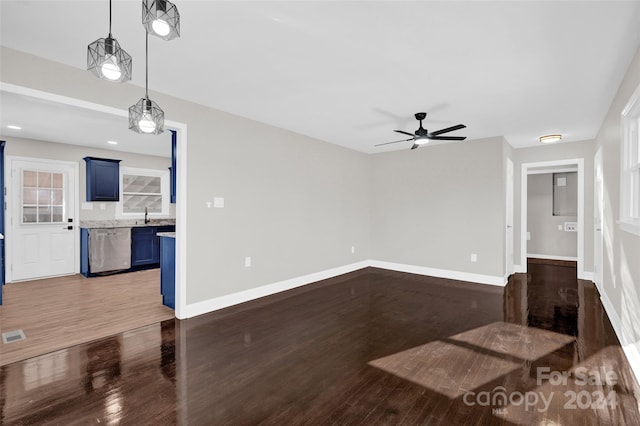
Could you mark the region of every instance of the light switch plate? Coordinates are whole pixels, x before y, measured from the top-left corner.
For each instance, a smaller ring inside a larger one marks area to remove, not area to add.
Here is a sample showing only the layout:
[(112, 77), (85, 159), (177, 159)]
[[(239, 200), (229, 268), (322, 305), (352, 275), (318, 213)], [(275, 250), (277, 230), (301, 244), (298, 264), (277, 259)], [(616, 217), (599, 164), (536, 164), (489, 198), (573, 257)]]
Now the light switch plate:
[(83, 202), (81, 205), (81, 209), (84, 210), (93, 210), (93, 204), (88, 202)]
[(558, 177), (557, 180), (557, 186), (559, 187), (566, 186), (566, 177)]
[(224, 208), (224, 198), (220, 197), (214, 197), (214, 201), (213, 202), (214, 208)]

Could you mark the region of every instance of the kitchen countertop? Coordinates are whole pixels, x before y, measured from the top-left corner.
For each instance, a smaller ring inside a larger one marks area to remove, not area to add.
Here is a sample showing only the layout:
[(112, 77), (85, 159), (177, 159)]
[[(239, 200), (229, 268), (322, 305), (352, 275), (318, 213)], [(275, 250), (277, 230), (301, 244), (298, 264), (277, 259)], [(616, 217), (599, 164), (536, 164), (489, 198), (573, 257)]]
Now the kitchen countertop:
[(175, 225), (175, 219), (153, 219), (148, 223), (144, 224), (144, 219), (124, 219), (122, 220), (83, 220), (79, 221), (80, 228), (87, 228), (91, 229), (102, 228), (125, 228), (138, 227), (161, 226), (168, 226)]
[(162, 237), (175, 238), (175, 232), (160, 232), (156, 234), (158, 237)]

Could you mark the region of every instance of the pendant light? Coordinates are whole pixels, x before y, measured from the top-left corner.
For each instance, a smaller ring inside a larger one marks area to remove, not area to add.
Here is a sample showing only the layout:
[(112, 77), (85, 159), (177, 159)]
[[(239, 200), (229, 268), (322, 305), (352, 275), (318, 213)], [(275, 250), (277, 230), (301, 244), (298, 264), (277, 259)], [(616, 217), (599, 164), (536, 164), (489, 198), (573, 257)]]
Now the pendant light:
[(148, 33), (149, 33), (165, 40), (170, 40), (180, 36), (180, 16), (176, 6), (168, 0), (142, 0), (142, 22)]
[(100, 78), (115, 82), (125, 82), (131, 79), (132, 69), (132, 59), (130, 55), (122, 49), (116, 39), (112, 37), (111, 30), (112, 5), (111, 0), (109, 0), (109, 32), (108, 37), (99, 39), (88, 45), (87, 54), (87, 69)]
[(164, 112), (155, 102), (149, 99), (148, 92), (148, 45), (149, 33), (145, 31), (145, 38), (146, 42), (145, 51), (146, 66), (145, 75), (145, 96), (135, 104), (129, 108), (129, 129), (139, 133), (152, 134), (161, 134), (164, 130)]

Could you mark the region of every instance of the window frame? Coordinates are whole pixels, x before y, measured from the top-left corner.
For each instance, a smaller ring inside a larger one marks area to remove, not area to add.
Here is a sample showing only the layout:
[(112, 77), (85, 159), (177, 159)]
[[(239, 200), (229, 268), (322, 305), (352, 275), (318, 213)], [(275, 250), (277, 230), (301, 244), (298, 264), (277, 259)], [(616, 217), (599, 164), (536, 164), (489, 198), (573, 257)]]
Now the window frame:
[(621, 114), (620, 179), (620, 214), (619, 223), (620, 229), (631, 233), (640, 236), (640, 84), (629, 100)]
[(125, 167), (121, 166), (119, 170), (119, 200), (116, 204), (116, 218), (121, 219), (131, 219), (144, 218), (144, 212), (140, 212), (130, 213), (124, 212), (124, 206), (123, 181), (124, 175), (130, 175), (145, 176), (160, 177), (161, 181), (161, 195), (162, 199), (161, 206), (161, 212), (149, 212), (148, 216), (152, 218), (161, 218), (170, 216), (170, 184), (169, 186), (170, 175), (169, 170), (145, 169), (141, 168)]

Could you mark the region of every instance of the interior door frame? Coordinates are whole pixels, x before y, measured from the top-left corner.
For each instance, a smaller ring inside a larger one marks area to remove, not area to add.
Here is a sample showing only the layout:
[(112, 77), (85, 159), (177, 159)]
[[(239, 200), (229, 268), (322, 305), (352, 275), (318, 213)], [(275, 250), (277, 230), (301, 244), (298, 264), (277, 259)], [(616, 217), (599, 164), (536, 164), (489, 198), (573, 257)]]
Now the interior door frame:
[(0, 234), (2, 234), (2, 239), (0, 239), (0, 305), (2, 305), (3, 301), (2, 295), (3, 287), (6, 281), (5, 270), (6, 261), (5, 254), (5, 243), (4, 239), (5, 229), (5, 207), (6, 205), (4, 187), (5, 189), (5, 157), (4, 153), (6, 141), (0, 139), (0, 191), (2, 191), (2, 197), (0, 197), (1, 204), (0, 207)]
[[(519, 272), (527, 273), (527, 233), (528, 183), (528, 175), (533, 174), (557, 172), (559, 167), (565, 167), (569, 169), (577, 168), (578, 189), (577, 200), (577, 220), (578, 224), (577, 235), (577, 277), (580, 279), (592, 280), (592, 273), (585, 272), (584, 267), (584, 197), (584, 158), (577, 158), (575, 159), (560, 160), (526, 163), (522, 163), (521, 168), (521, 189), (520, 194), (521, 200), (520, 237), (520, 265)], [(552, 170), (543, 170), (547, 168)]]
[[(603, 291), (602, 286), (603, 277), (604, 257), (604, 204), (605, 200), (604, 193), (604, 176), (602, 147), (599, 147), (594, 156), (594, 237), (593, 270), (594, 268), (593, 280), (601, 295)], [(598, 177), (598, 166), (602, 174), (600, 183)], [(599, 217), (599, 224), (596, 220), (596, 217)], [(600, 185), (600, 191), (597, 190)]]
[[(11, 200), (13, 196), (13, 189), (14, 181), (17, 177), (13, 175), (13, 165), (15, 161), (24, 161), (36, 163), (42, 163), (43, 165), (54, 164), (72, 167), (75, 175), (74, 184), (68, 189), (72, 192), (75, 199), (75, 205), (72, 213), (74, 220), (73, 228), (74, 238), (74, 245), (76, 256), (74, 256), (74, 273), (80, 273), (80, 252), (79, 213), (80, 209), (79, 188), (79, 166), (78, 162), (47, 159), (43, 158), (15, 156), (6, 156), (7, 163), (5, 181), (8, 183), (6, 187), (6, 199)], [(12, 266), (14, 245), (12, 235), (5, 239), (6, 257), (6, 264)], [(13, 206), (5, 210), (5, 221), (10, 225), (6, 228), (11, 231), (14, 217)], [(10, 267), (6, 272), (6, 282), (9, 283), (13, 282), (13, 273)]]
[[(188, 139), (187, 124), (170, 120), (164, 120), (167, 130), (172, 129), (177, 131), (177, 181), (176, 210), (176, 291), (175, 316), (180, 319), (186, 318), (187, 310), (186, 287), (188, 258), (187, 253), (187, 149)], [(78, 107), (118, 116), (128, 118), (128, 110), (117, 108), (38, 90), (3, 82), (0, 81), (0, 91), (4, 91), (27, 96), (35, 97), (40, 99)]]
[[(515, 174), (514, 163), (511, 158), (507, 158), (505, 166), (506, 175), (505, 192), (505, 275), (505, 282), (515, 270), (514, 263), (514, 253), (515, 249), (514, 242), (514, 225), (515, 213), (514, 209), (515, 205)], [(509, 229), (511, 229), (511, 238), (509, 238)]]

